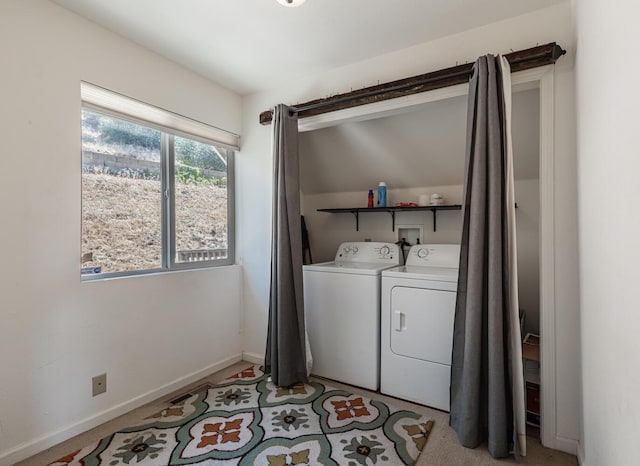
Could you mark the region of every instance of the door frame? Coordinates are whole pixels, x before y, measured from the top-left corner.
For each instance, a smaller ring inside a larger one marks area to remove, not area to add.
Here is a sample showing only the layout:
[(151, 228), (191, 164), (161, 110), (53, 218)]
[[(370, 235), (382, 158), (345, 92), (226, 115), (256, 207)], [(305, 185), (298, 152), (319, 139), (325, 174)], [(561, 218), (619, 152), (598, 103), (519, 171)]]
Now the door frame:
[[(554, 100), (554, 65), (549, 65), (518, 72), (512, 74), (512, 89), (521, 90), (537, 88), (539, 92), (540, 123), (539, 136), (539, 198), (540, 204), (539, 231), (540, 263), (539, 280), (540, 284), (541, 386), (541, 442), (545, 446), (574, 454), (578, 451), (576, 441), (557, 436), (556, 356), (555, 260), (555, 220), (554, 191), (555, 169), (554, 136), (555, 117)], [(298, 126), (300, 133), (350, 122), (369, 120), (406, 112), (417, 106), (436, 101), (468, 94), (468, 84), (462, 84), (444, 88), (310, 117), (299, 120)]]

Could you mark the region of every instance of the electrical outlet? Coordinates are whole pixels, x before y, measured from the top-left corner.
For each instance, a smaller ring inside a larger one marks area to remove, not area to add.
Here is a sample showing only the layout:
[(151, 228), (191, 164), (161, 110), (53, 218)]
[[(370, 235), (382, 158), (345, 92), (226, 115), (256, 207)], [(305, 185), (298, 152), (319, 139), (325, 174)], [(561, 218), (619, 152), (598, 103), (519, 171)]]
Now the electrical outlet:
[(107, 388), (107, 374), (105, 373), (100, 375), (99, 375), (92, 378), (92, 396), (94, 397), (101, 394), (106, 392)]

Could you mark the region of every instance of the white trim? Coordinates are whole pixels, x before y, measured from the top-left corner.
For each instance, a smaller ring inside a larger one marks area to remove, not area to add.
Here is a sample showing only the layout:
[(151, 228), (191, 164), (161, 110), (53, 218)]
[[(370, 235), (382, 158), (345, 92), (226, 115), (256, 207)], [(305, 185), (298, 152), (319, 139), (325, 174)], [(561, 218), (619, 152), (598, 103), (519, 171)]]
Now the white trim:
[[(554, 150), (554, 114), (554, 65), (548, 65), (518, 72), (512, 74), (512, 87), (515, 91), (539, 87), (540, 103), (540, 297), (541, 345), (541, 379), (542, 445), (576, 455), (579, 441), (559, 436), (557, 430), (556, 358), (555, 259), (554, 185), (555, 181)], [(430, 102), (468, 94), (468, 87), (466, 83), (436, 90), (301, 119), (298, 125), (300, 132), (308, 131), (353, 121), (360, 121), (400, 113), (414, 107)]]
[(363, 121), (401, 113), (406, 109), (423, 104), (444, 99), (466, 95), (468, 92), (468, 85), (464, 84), (460, 84), (430, 91), (378, 102), (300, 119), (298, 123), (298, 128), (299, 132), (305, 132), (348, 122)]
[(555, 249), (554, 218), (554, 128), (555, 121), (554, 102), (554, 79), (553, 68), (540, 77), (540, 165), (539, 188), (540, 204), (540, 303), (541, 363), (541, 440), (543, 445), (556, 449), (557, 439), (556, 406), (557, 402), (556, 383), (555, 304), (555, 274), (554, 253)]
[(242, 360), (248, 362), (261, 365), (264, 364), (264, 355), (259, 354), (255, 353), (243, 352), (242, 355)]
[(548, 65), (546, 66), (538, 67), (527, 70), (512, 73), (512, 86), (519, 86), (518, 89), (526, 89), (539, 88), (541, 84), (535, 82), (539, 82), (544, 78), (550, 75), (553, 76), (554, 70), (554, 65)]
[(3, 453), (0, 457), (0, 466), (9, 466), (14, 464), (84, 432), (107, 422), (130, 411), (178, 390), (211, 374), (217, 372), (242, 360), (242, 354), (236, 354), (192, 373), (179, 378), (162, 386), (77, 422), (52, 433), (47, 434), (34, 440), (21, 444)]
[(587, 464), (584, 457), (584, 448), (581, 442), (578, 443), (577, 454), (578, 464), (581, 466), (587, 466)]
[(555, 66), (550, 65), (523, 71), (513, 74), (512, 82), (520, 89), (532, 82), (539, 83), (540, 121), (540, 173), (539, 178), (540, 190), (540, 309), (541, 361), (541, 441), (544, 446), (575, 455), (579, 452), (579, 445), (577, 440), (564, 437), (557, 433), (557, 395), (556, 378), (557, 370), (555, 284), (555, 102)]
[(568, 438), (558, 435), (553, 438), (553, 443), (547, 446), (547, 447), (567, 453), (576, 456), (578, 455), (579, 447), (579, 443), (577, 440)]

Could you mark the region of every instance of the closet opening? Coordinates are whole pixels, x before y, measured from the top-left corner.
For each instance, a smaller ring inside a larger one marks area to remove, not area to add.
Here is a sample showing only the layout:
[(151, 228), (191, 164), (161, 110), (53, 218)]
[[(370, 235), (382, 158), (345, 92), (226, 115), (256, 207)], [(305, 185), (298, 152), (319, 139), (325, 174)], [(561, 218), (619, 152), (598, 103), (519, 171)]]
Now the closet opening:
[[(389, 100), (300, 119), (301, 201), (315, 263), (332, 260), (338, 246), (342, 241), (398, 241), (387, 213), (360, 215), (358, 232), (352, 215), (320, 212), (317, 209), (357, 207), (367, 207), (367, 193), (383, 180), (388, 186), (388, 205), (409, 202), (418, 203), (421, 195), (441, 194), (446, 204), (461, 202), (464, 168), (467, 85), (461, 84), (393, 100)], [(512, 74), (513, 89), (514, 161), (516, 181), (520, 306), (525, 312), (523, 336), (529, 333), (541, 335), (540, 397), (542, 443), (553, 447), (555, 435), (555, 361), (553, 233), (553, 66), (545, 66)], [(397, 212), (394, 223), (399, 230), (413, 233), (416, 238), (404, 238), (409, 243), (453, 243), (460, 240), (461, 216), (458, 210), (438, 214), (438, 229), (434, 233), (425, 212)]]

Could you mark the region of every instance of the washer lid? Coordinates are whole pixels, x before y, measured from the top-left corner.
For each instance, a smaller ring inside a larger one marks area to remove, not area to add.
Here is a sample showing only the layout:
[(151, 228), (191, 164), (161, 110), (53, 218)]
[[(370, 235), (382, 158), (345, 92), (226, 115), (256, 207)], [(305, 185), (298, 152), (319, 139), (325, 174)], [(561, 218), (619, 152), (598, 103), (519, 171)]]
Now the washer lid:
[(382, 271), (393, 266), (394, 265), (376, 263), (358, 262), (345, 262), (333, 261), (324, 263), (312, 264), (303, 266), (303, 271), (308, 271), (330, 273), (354, 274), (365, 275), (380, 275)]
[(446, 267), (431, 267), (413, 266), (410, 265), (391, 268), (382, 272), (383, 277), (437, 281), (450, 282), (454, 283), (457, 282), (458, 276), (458, 268)]

